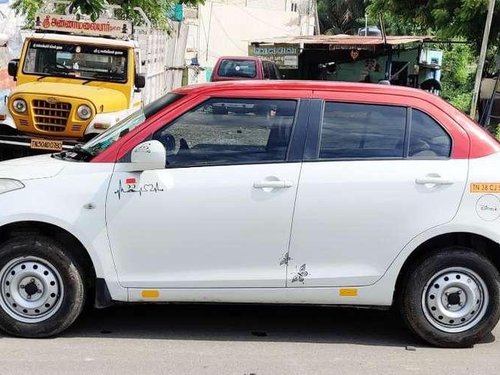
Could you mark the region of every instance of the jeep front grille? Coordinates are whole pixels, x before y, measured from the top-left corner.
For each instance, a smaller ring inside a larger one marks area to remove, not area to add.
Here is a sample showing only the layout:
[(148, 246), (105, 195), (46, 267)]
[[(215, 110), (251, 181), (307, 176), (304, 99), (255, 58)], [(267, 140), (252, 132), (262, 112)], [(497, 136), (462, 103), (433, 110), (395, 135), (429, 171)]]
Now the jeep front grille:
[(65, 131), (71, 109), (71, 103), (59, 102), (52, 104), (44, 100), (33, 100), (34, 121), (36, 128), (43, 131), (56, 132), (61, 132)]

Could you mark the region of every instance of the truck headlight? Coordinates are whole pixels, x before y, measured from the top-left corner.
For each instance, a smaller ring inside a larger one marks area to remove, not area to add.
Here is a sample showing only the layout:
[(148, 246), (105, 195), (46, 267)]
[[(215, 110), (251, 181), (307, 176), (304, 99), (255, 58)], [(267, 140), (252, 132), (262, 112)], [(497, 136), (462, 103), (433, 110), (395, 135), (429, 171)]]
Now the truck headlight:
[(21, 99), (18, 99), (14, 100), (12, 105), (15, 112), (20, 114), (26, 112), (27, 108), (27, 105), (25, 100)]
[(22, 182), (17, 180), (13, 179), (0, 178), (0, 194), (6, 193), (12, 191), (24, 188), (25, 186)]
[(92, 111), (90, 107), (86, 105), (80, 105), (77, 110), (77, 113), (78, 117), (82, 120), (88, 120), (92, 115)]

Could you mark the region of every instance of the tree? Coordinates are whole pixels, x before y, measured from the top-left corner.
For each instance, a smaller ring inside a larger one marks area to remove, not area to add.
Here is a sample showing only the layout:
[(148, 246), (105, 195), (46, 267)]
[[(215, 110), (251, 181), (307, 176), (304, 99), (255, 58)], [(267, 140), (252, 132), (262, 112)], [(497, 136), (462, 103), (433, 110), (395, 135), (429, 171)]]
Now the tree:
[[(121, 17), (128, 19), (134, 19), (135, 13), (133, 10), (134, 7), (141, 7), (155, 26), (162, 27), (167, 27), (167, 17), (174, 5), (180, 3), (191, 5), (196, 5), (204, 2), (204, 0), (112, 0), (108, 1), (104, 0), (73, 0), (69, 2), (69, 9), (73, 12), (79, 11), (83, 14), (90, 15), (93, 20), (97, 19), (106, 9), (107, 4), (118, 5), (122, 8)], [(36, 13), (44, 4), (45, 0), (15, 0), (12, 6), (16, 13), (25, 15), (28, 25), (32, 24)]]
[[(436, 0), (432, 1), (416, 0), (371, 0), (368, 11), (372, 17), (382, 13), (386, 21), (388, 31), (393, 32), (399, 28), (408, 29), (422, 33), (432, 33), (441, 38), (462, 38), (471, 43), (474, 49), (479, 50), (481, 44), (487, 12), (488, 0)], [(496, 0), (496, 6), (490, 36), (490, 46), (500, 46), (500, 0)]]
[(472, 98), (472, 94), (474, 83), (474, 53), (470, 46), (465, 44), (460, 44), (447, 47), (444, 51), (442, 70), (442, 75), (441, 80), (443, 89), (441, 94), (443, 98), (447, 100), (459, 109), (465, 112), (469, 110)]
[(365, 4), (364, 0), (318, 0), (318, 14), (322, 33), (331, 34), (355, 34), (359, 22), (358, 20), (364, 16), (365, 10)]

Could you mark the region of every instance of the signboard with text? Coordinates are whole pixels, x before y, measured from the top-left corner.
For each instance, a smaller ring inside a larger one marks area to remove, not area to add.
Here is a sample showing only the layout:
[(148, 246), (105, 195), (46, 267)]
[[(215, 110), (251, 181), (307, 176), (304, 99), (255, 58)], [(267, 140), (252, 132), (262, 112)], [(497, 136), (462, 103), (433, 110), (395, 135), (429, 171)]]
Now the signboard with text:
[(298, 69), (298, 57), (300, 53), (300, 44), (276, 44), (272, 45), (263, 45), (257, 46), (249, 45), (249, 56), (253, 56), (260, 57), (264, 59), (272, 61), (281, 69)]
[(50, 14), (40, 13), (35, 18), (35, 29), (43, 31), (57, 31), (96, 36), (108, 36), (116, 38), (128, 38), (132, 31), (132, 26), (130, 22), (121, 20), (111, 19), (97, 19), (96, 21), (86, 20), (77, 20), (74, 16)]

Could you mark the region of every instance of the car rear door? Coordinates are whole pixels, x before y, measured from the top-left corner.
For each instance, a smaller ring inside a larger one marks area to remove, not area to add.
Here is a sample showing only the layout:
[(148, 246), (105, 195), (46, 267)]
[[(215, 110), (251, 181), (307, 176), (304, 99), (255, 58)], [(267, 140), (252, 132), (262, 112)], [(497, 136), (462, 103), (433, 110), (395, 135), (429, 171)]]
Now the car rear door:
[(445, 126), (435, 118), (448, 121), (438, 108), (422, 101), (381, 95), (373, 96), (356, 93), (318, 92), (314, 95), (324, 101), (317, 101), (313, 109), (296, 203), (290, 247), (287, 287), (316, 286), (356, 286), (374, 284), (384, 273), (395, 257), (412, 238), (426, 230), (452, 220), (457, 211), (465, 187), (468, 165), (468, 160), (455, 158), (453, 148), (468, 146), (465, 132)]

